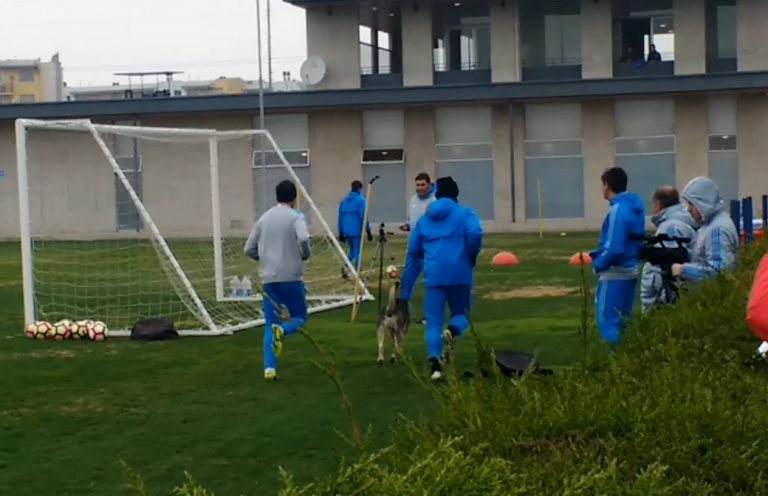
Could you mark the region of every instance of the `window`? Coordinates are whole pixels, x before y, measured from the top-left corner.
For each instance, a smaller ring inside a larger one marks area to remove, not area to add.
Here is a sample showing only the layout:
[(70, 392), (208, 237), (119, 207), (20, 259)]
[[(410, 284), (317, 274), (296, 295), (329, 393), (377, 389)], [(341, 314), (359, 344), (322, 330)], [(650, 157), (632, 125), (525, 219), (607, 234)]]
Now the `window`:
[(433, 62), (434, 70), (438, 72), (447, 71), (462, 71), (481, 70), (490, 68), (490, 23), (489, 6), (487, 2), (479, 3), (457, 2), (433, 3)]
[(36, 100), (35, 95), (20, 95), (19, 100), (20, 103), (34, 103)]
[(655, 51), (659, 53), (662, 61), (674, 61), (674, 22), (672, 16), (651, 17), (651, 32), (644, 37), (644, 44), (645, 54), (650, 54), (650, 45), (654, 45)]
[(363, 147), (361, 159), (363, 172), (363, 179), (366, 183), (375, 177), (379, 176), (374, 188), (379, 194), (375, 193), (369, 209), (369, 216), (372, 224), (402, 222), (406, 220), (407, 188), (404, 148), (405, 139), (404, 128), (404, 115), (402, 110), (385, 110), (383, 111), (364, 111), (362, 116), (363, 128)]
[(19, 82), (35, 82), (35, 69), (31, 68), (25, 69), (19, 69)]
[(739, 199), (738, 175), (737, 130), (737, 106), (736, 97), (728, 96), (709, 97), (708, 104), (709, 156), (709, 177), (718, 183), (727, 206), (730, 201)]
[(645, 202), (646, 210), (650, 211), (653, 192), (660, 186), (675, 184), (675, 160), (676, 142), (674, 132), (674, 100), (620, 100), (615, 103), (615, 117), (616, 127), (615, 148), (616, 164), (625, 169), (629, 179), (628, 190), (638, 194)]
[(491, 120), (491, 107), (472, 107), (448, 107), (436, 109), (435, 119), (436, 145), (436, 169), (437, 177), (450, 176), (458, 183), (460, 192), (459, 201), (474, 209), (481, 220), (494, 220), (493, 155)]
[(401, 73), (401, 25), (399, 11), (394, 8), (388, 12), (376, 7), (361, 7), (359, 33), (360, 61), (361, 75)]
[[(142, 158), (139, 152), (139, 144), (136, 138), (114, 134), (112, 142), (112, 150), (116, 161), (128, 182), (139, 197), (143, 197), (142, 180)], [(116, 224), (117, 231), (133, 231), (140, 232), (143, 228), (143, 222), (136, 206), (120, 178), (115, 174)], [(139, 124), (133, 121), (117, 121), (116, 125), (134, 126)]]
[(546, 1), (524, 2), (521, 7), (521, 55), (523, 67), (571, 66), (581, 64), (581, 29), (580, 0), (566, 0), (558, 1), (544, 0)]
[(584, 214), (584, 203), (582, 141), (582, 125), (581, 104), (534, 104), (525, 106), (525, 180), (526, 218), (531, 219), (582, 218)]

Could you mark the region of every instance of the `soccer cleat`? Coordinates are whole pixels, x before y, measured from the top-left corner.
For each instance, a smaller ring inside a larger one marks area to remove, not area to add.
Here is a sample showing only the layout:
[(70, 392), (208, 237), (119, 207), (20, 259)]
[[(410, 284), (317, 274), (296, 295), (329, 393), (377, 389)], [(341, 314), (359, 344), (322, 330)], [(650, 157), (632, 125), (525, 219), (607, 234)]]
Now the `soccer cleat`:
[(271, 344), (272, 351), (276, 357), (280, 357), (282, 353), (283, 347), (283, 343), (284, 331), (280, 325), (276, 324), (271, 324), (272, 339), (272, 346)]
[(264, 371), (264, 379), (267, 381), (275, 381), (278, 379), (276, 371), (274, 368), (266, 368)]
[(438, 359), (432, 358), (430, 360), (431, 372), (430, 379), (433, 381), (441, 381), (444, 377), (444, 373), (441, 365)]

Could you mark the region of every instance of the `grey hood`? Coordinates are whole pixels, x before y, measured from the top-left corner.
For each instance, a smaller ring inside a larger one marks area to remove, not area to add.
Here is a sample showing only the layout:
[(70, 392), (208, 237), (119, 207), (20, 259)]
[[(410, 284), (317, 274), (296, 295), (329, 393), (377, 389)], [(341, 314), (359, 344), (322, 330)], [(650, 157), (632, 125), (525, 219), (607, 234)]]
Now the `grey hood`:
[(698, 228), (696, 221), (693, 219), (685, 205), (681, 204), (675, 204), (664, 209), (657, 214), (651, 217), (652, 222), (657, 228), (663, 223), (669, 221), (677, 221), (685, 224), (694, 229)]
[(718, 213), (724, 209), (724, 201), (717, 183), (706, 177), (701, 176), (693, 179), (685, 186), (681, 195), (683, 199), (689, 202), (698, 209), (703, 218), (703, 222), (707, 223)]

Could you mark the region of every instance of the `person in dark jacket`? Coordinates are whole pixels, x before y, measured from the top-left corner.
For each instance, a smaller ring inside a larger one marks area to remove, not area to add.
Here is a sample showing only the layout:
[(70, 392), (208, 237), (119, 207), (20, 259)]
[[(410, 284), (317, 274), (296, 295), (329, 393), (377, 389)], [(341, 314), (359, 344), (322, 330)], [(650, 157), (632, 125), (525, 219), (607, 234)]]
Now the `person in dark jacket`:
[(598, 278), (598, 284), (596, 292), (596, 318), (603, 340), (611, 344), (617, 344), (620, 340), (620, 335), (633, 309), (639, 266), (639, 251), (641, 247), (645, 221), (643, 202), (637, 194), (626, 192), (628, 179), (624, 170), (619, 167), (615, 167), (606, 170), (602, 175), (603, 197), (610, 202), (611, 207), (603, 223), (598, 248), (590, 253), (593, 260), (593, 268)]
[[(366, 208), (366, 201), (361, 192), (363, 186), (360, 181), (356, 180), (351, 183), (351, 190), (339, 204), (338, 213), (338, 237), (341, 242), (347, 242), (349, 246), (349, 252), (348, 257), (352, 265), (359, 271), (361, 235)], [(366, 223), (366, 230), (368, 241), (372, 241), (372, 235), (369, 223)], [(347, 277), (346, 268), (342, 267), (342, 276)]]
[[(437, 180), (436, 201), (430, 204), (425, 213), (412, 229), (408, 244), (406, 262), (402, 277), (401, 298), (409, 300), (416, 280), (422, 267), (424, 274), (424, 310), (426, 318), (425, 340), (430, 364), (432, 380), (441, 380), (444, 376), (440, 358), (450, 358), (454, 342), (469, 326), (468, 314), (470, 307), (473, 282), (473, 270), (482, 245), (483, 231), (478, 217), (474, 211), (458, 203), (459, 187), (450, 176)], [(444, 315), (446, 302), (451, 314), (449, 325), (444, 329)]]

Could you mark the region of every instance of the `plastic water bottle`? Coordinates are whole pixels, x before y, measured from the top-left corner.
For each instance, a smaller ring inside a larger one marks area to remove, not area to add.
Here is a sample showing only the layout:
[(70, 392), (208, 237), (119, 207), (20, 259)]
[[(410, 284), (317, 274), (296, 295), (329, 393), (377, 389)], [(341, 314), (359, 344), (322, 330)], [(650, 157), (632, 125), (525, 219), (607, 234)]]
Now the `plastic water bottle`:
[(233, 276), (230, 280), (230, 296), (232, 297), (236, 297), (240, 296), (241, 281), (239, 277), (237, 276)]
[(240, 296), (251, 297), (252, 295), (252, 283), (249, 277), (248, 276), (244, 276), (241, 281), (242, 295)]

